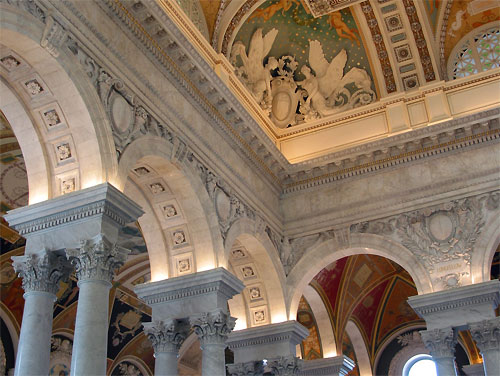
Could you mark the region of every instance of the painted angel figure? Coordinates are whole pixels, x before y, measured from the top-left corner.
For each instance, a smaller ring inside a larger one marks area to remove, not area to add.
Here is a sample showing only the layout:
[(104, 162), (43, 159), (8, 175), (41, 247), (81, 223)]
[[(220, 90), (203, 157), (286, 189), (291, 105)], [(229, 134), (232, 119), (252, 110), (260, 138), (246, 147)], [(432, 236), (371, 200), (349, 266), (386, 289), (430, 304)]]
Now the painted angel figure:
[(245, 45), (240, 41), (236, 42), (232, 47), (231, 56), (233, 63), (239, 55), (244, 65), (240, 69), (240, 73), (242, 73), (247, 86), (259, 104), (271, 102), (271, 75), (270, 71), (277, 68), (278, 64), (275, 58), (269, 58), (268, 64), (264, 65), (264, 59), (269, 53), (271, 49), (278, 32), (275, 28), (272, 29), (263, 36), (263, 30), (260, 28), (253, 33), (250, 43), (248, 55), (247, 56)]

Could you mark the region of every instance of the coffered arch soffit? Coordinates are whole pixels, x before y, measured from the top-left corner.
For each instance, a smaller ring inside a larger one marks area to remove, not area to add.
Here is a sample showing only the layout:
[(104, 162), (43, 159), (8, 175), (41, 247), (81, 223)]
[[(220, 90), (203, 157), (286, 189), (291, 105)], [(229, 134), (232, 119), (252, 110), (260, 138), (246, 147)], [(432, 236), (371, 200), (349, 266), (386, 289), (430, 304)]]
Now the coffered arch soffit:
[[(111, 131), (98, 99), (69, 49), (57, 50), (45, 39), (48, 31), (42, 23), (30, 15), (3, 4), (1, 8), (2, 41), (0, 70), (2, 78), (17, 98), (17, 104), (10, 100), (4, 112), (10, 122), (23, 151), (26, 160), (30, 185), (30, 204), (106, 181), (116, 168), (116, 160), (112, 140)], [(42, 144), (43, 156), (34, 143)], [(48, 27), (51, 20), (46, 19)]]
[[(126, 194), (130, 193), (142, 201), (138, 203), (144, 205), (146, 213), (139, 221), (150, 253), (153, 280), (182, 275), (227, 265), (218, 226), (212, 224), (218, 222), (214, 208), (198, 175), (183, 164), (171, 160), (172, 146), (162, 138), (146, 136), (132, 142), (123, 153), (119, 165), (119, 174), (116, 179), (117, 184)], [(134, 189), (141, 193), (137, 197), (134, 193)], [(165, 248), (169, 253), (165, 256)]]

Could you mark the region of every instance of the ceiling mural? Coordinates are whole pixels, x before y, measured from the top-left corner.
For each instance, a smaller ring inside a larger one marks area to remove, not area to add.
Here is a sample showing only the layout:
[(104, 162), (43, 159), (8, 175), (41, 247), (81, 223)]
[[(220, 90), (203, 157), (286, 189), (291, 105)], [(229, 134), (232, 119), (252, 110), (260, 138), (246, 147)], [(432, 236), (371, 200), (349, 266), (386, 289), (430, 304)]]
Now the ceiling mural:
[(277, 127), (283, 128), (324, 117), (373, 102), (377, 98), (373, 81), (371, 68), (355, 18), (348, 8), (315, 18), (305, 4), (297, 0), (268, 0), (250, 14), (239, 30), (232, 45), (230, 57), (237, 75), (253, 95), (255, 99), (269, 115)]
[(447, 62), (454, 47), (463, 37), (474, 29), (482, 26), (494, 21), (500, 21), (500, 8), (497, 1), (471, 0), (455, 0), (452, 4), (449, 14), (446, 29), (444, 51), (444, 57)]
[(417, 290), (409, 274), (399, 265), (383, 257), (368, 255), (357, 255), (340, 259), (323, 269), (311, 282), (311, 286), (316, 289), (325, 303), (338, 342), (337, 349), (345, 348), (347, 344), (339, 342), (343, 338), (345, 343), (345, 328), (349, 320), (353, 321), (358, 327), (365, 341), (372, 363), (386, 339), (395, 332), (409, 325), (419, 324), (423, 322), (408, 305), (406, 301), (409, 296), (417, 295)]
[(445, 0), (422, 0), (422, 3), (431, 26), (432, 31), (435, 35), (437, 31), (437, 27), (439, 20), (439, 16), (441, 7), (444, 1)]
[(302, 296), (300, 300), (297, 315), (297, 321), (309, 330), (309, 336), (301, 342), (301, 349), (302, 359), (309, 360), (323, 358), (323, 353), (321, 345), (319, 330), (314, 314), (306, 299)]

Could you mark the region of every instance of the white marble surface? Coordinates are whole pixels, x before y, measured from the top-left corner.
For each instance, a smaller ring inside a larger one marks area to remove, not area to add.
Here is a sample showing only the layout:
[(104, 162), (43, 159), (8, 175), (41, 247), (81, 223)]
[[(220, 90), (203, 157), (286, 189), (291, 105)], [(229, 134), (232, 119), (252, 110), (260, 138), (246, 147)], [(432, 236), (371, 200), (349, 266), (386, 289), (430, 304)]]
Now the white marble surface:
[(53, 305), (56, 298), (54, 294), (46, 292), (33, 291), (24, 294), (25, 302), (17, 355), (16, 357), (15, 376), (32, 376), (47, 375), (49, 371), (52, 328)]

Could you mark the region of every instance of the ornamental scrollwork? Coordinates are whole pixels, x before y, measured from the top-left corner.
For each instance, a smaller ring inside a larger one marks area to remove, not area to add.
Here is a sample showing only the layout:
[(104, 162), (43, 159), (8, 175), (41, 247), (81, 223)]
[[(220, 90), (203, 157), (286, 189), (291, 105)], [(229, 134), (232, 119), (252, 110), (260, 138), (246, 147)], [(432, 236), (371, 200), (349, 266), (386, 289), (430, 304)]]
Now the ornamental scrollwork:
[(110, 282), (113, 280), (114, 272), (124, 264), (127, 256), (130, 251), (126, 249), (113, 244), (101, 234), (92, 239), (82, 241), (80, 249), (69, 249), (66, 251), (67, 257), (76, 268), (76, 274), (79, 281), (94, 280), (100, 280)]
[(59, 289), (59, 285), (60, 281), (67, 281), (72, 270), (71, 266), (66, 260), (64, 256), (45, 250), (39, 253), (20, 256), (12, 256), (13, 264), (14, 269), (22, 279), (22, 285), (25, 292), (38, 291), (56, 294)]
[(219, 309), (212, 312), (206, 312), (190, 318), (190, 322), (201, 343), (202, 349), (204, 345), (212, 345), (216, 344), (220, 345), (224, 345), (228, 335), (229, 335), (234, 328), (236, 322), (236, 318), (232, 317), (225, 310)]

